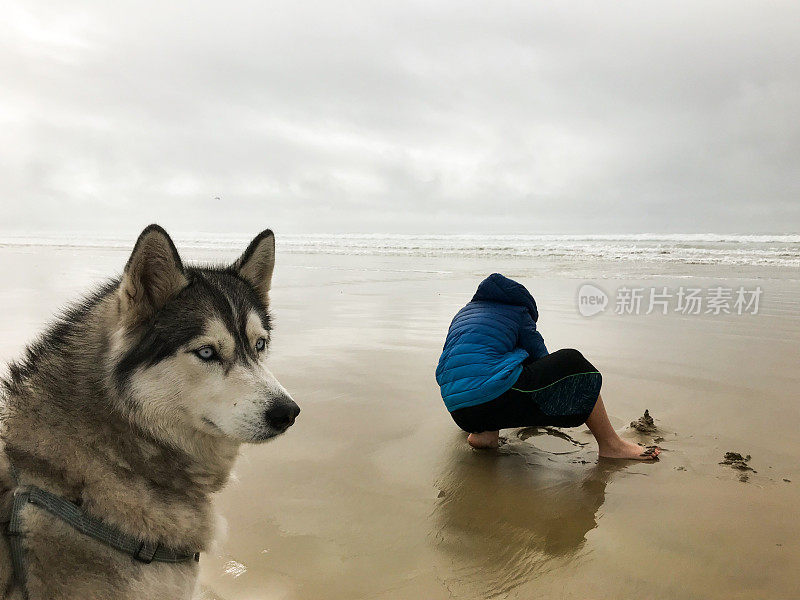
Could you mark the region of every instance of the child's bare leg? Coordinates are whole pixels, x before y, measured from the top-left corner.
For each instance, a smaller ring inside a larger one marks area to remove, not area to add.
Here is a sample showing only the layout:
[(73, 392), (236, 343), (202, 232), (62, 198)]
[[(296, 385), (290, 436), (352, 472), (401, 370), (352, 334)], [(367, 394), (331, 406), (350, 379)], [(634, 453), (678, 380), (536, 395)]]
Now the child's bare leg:
[(468, 442), (473, 448), (480, 449), (484, 449), (499, 448), (499, 431), (485, 431), (478, 433), (470, 433), (468, 437)]
[(658, 456), (660, 450), (656, 448), (648, 452), (641, 446), (621, 439), (611, 425), (601, 397), (599, 395), (597, 402), (586, 423), (598, 442), (599, 455), (603, 457), (643, 460), (651, 460)]

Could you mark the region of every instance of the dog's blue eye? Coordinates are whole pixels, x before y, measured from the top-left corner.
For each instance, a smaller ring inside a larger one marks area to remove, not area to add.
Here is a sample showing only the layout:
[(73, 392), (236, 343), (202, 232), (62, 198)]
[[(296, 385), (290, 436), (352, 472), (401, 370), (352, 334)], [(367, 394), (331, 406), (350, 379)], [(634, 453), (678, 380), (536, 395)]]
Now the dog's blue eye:
[(204, 361), (208, 361), (213, 359), (217, 357), (217, 354), (215, 350), (212, 346), (203, 346), (195, 351), (195, 354)]
[(259, 338), (256, 343), (255, 345), (255, 349), (260, 352), (264, 350), (266, 345), (266, 341), (265, 338)]

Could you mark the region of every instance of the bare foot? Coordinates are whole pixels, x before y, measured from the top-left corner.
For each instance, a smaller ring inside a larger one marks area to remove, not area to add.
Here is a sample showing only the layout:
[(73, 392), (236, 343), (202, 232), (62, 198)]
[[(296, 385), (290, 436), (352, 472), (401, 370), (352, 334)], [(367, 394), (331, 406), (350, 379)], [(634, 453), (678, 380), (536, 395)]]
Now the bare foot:
[(618, 441), (600, 448), (599, 453), (600, 457), (637, 460), (656, 460), (661, 450), (657, 446), (650, 447), (644, 447), (637, 444), (619, 439)]
[(480, 449), (491, 449), (499, 447), (499, 431), (484, 431), (486, 432), (472, 433), (467, 437), (468, 442), (473, 448)]

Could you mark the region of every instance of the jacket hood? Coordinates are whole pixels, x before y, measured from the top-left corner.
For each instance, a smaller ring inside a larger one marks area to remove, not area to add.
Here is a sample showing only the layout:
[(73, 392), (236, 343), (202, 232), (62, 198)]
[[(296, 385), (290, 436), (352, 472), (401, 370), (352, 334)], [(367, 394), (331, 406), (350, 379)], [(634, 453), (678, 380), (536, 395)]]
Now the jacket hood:
[(534, 321), (538, 321), (538, 313), (535, 301), (529, 291), (521, 284), (498, 273), (494, 273), (482, 281), (471, 301), (487, 301), (524, 307), (529, 311)]

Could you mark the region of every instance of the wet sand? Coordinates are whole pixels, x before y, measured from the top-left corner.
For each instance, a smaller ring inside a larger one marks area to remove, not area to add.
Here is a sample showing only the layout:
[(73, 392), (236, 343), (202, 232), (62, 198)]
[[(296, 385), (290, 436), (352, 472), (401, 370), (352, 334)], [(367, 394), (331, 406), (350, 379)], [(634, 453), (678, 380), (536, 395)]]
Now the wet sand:
[[(216, 550), (201, 558), (201, 577), (208, 599), (264, 599), (559, 598), (563, 599), (796, 598), (800, 543), (800, 445), (798, 441), (800, 365), (800, 281), (796, 270), (677, 265), (536, 263), (524, 259), (502, 260), (285, 254), (279, 257), (272, 295), (276, 324), (270, 356), (271, 368), (304, 409), (297, 423), (282, 439), (243, 451), (233, 483), (219, 496), (219, 509), (227, 520), (227, 534)], [(443, 408), (433, 374), (447, 324), (484, 275), (496, 270), (521, 280), (533, 291), (541, 310), (540, 327), (550, 350), (577, 346), (604, 374), (603, 396), (615, 425), (630, 438), (647, 444), (656, 436), (664, 437), (662, 459), (656, 464), (601, 462), (584, 428), (565, 430), (578, 444), (543, 431), (504, 431), (507, 442), (499, 451), (472, 451)], [(125, 251), (40, 248), (1, 248), (0, 269), (5, 284), (0, 292), (0, 360), (11, 359), (64, 301), (125, 263)], [(581, 318), (576, 309), (576, 289), (589, 280), (610, 291), (621, 286), (763, 286), (760, 315), (602, 315)], [(727, 450), (752, 455), (748, 482), (739, 481), (740, 471), (719, 463)], [(643, 435), (628, 428), (648, 408), (660, 432)], [(197, 259), (231, 260), (235, 254), (190, 252)]]

